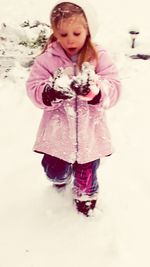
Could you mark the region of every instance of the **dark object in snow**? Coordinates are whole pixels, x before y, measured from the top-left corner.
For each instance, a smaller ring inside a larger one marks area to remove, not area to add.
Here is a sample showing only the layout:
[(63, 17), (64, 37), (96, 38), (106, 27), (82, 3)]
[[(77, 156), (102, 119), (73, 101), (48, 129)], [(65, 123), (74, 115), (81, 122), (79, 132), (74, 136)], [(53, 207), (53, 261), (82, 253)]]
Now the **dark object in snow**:
[(38, 47), (39, 46), (44, 47), (45, 43), (47, 40), (46, 33), (44, 29), (42, 30), (41, 30), (37, 39), (38, 40), (35, 40), (33, 48), (34, 47)]
[(137, 37), (139, 33), (139, 31), (137, 30), (130, 30), (129, 33), (131, 36), (132, 43), (131, 44), (131, 48), (134, 48), (135, 46), (135, 40)]
[(44, 47), (45, 43), (47, 40), (46, 33), (44, 29), (40, 31), (38, 36), (36, 40), (32, 41), (21, 41), (17, 44), (25, 46), (26, 47), (34, 48), (41, 47), (41, 48)]
[(29, 25), (29, 20), (25, 21), (19, 26), (24, 27), (28, 27)]
[(49, 27), (51, 26), (46, 23), (41, 22), (37, 20), (33, 21), (31, 24), (30, 22), (30, 26), (29, 24), (30, 28), (38, 27), (40, 25), (45, 26), (49, 28), (51, 28)]
[(38, 27), (41, 23), (39, 22), (41, 21), (36, 20), (31, 23), (30, 24), (30, 28)]
[(20, 45), (22, 45), (26, 47), (28, 46), (28, 43), (25, 41), (21, 41), (17, 44)]
[(22, 67), (29, 68), (33, 65), (34, 62), (34, 58), (31, 58), (33, 59), (21, 61), (20, 64)]
[(6, 41), (8, 39), (6, 37), (0, 36), (0, 40), (2, 41)]
[(15, 57), (9, 56), (0, 56), (0, 74), (4, 74), (4, 76), (5, 74), (4, 78), (7, 78), (7, 75), (5, 75), (7, 73), (15, 66)]
[(49, 86), (51, 85), (47, 84), (46, 85), (42, 94), (42, 99), (44, 104), (48, 106), (51, 106), (52, 105), (52, 101), (56, 101), (58, 99), (65, 99), (63, 100), (71, 98), (70, 96), (66, 95), (65, 94), (65, 93), (58, 91), (51, 87)]
[(23, 27), (27, 27), (32, 28), (40, 26), (38, 25), (47, 26), (48, 28), (51, 26), (46, 23), (43, 23), (38, 20), (35, 20), (31, 22), (28, 21), (30, 20), (27, 20), (25, 21), (19, 26)]
[(83, 214), (88, 217), (90, 216), (90, 211), (93, 211), (95, 207), (96, 203), (96, 200), (95, 199), (91, 200), (83, 201), (76, 199), (74, 199), (74, 201), (76, 208), (78, 211), (79, 212)]
[(6, 23), (2, 23), (1, 26), (2, 28), (6, 28), (7, 24), (6, 26)]
[(133, 59), (141, 59), (146, 60), (150, 59), (150, 55), (141, 54), (137, 54), (135, 55), (134, 55), (129, 56)]
[(128, 32), (133, 35), (135, 34), (135, 35), (140, 33), (138, 32), (140, 31), (134, 31), (132, 30)]

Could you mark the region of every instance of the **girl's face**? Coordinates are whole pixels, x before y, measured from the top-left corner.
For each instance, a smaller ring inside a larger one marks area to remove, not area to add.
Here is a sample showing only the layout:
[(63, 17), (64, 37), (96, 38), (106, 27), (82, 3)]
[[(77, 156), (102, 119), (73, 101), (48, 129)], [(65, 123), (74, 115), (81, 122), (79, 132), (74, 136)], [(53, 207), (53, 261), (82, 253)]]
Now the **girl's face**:
[(57, 28), (54, 32), (55, 35), (57, 39), (65, 51), (67, 55), (71, 57), (71, 56), (75, 55), (81, 50), (85, 43), (88, 32), (86, 22), (83, 16), (78, 16), (80, 15), (76, 16), (73, 16), (69, 18), (62, 19), (60, 23), (58, 24)]

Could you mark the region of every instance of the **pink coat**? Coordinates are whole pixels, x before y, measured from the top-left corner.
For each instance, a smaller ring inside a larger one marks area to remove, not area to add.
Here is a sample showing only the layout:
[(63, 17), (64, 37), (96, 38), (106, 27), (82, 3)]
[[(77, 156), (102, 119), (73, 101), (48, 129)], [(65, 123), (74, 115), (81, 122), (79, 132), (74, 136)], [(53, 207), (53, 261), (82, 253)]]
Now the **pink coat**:
[(66, 55), (63, 50), (56, 41), (46, 52), (37, 57), (32, 67), (27, 83), (27, 92), (29, 97), (37, 107), (43, 109), (43, 114), (37, 135), (36, 141), (33, 149), (37, 152), (49, 154), (56, 157), (64, 160), (73, 164), (76, 160), (79, 163), (86, 163), (113, 153), (112, 148), (110, 134), (106, 124), (105, 115), (105, 111), (116, 104), (120, 94), (120, 83), (118, 77), (117, 70), (105, 50), (97, 46), (99, 57), (99, 62), (96, 68), (96, 73), (100, 76), (101, 92), (102, 96), (101, 97), (100, 103), (94, 105), (90, 104), (86, 101), (82, 100), (77, 97), (77, 99), (73, 98), (68, 100), (62, 100), (58, 102), (54, 102), (52, 106), (47, 106), (43, 104), (42, 97), (42, 93), (45, 85), (51, 74), (59, 67), (67, 68), (68, 67), (75, 68), (74, 64)]

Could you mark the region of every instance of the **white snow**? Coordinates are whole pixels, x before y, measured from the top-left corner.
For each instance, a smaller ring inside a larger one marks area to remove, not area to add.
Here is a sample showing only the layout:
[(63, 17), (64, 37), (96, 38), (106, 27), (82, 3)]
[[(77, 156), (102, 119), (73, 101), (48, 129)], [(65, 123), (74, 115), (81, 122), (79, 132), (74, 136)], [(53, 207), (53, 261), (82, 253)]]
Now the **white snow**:
[[(42, 111), (33, 106), (26, 94), (25, 83), (28, 76), (28, 69), (21, 65), (22, 60), (27, 57), (29, 51), (24, 47), (16, 46), (16, 52), (9, 41), (9, 56), (15, 56), (15, 60), (10, 60), (10, 70), (6, 73), (0, 73), (0, 121), (1, 125), (0, 136), (1, 160), (0, 175), (0, 255), (0, 267), (47, 267), (51, 266), (78, 267), (110, 267), (138, 267), (150, 265), (149, 251), (150, 229), (150, 166), (149, 162), (150, 134), (149, 116), (150, 112), (150, 81), (149, 76), (150, 60), (134, 60), (126, 56), (132, 54), (150, 52), (149, 11), (148, 7), (149, 1), (123, 1), (115, 0), (110, 3), (110, 1), (101, 2), (99, 11), (100, 29), (97, 38), (110, 52), (119, 70), (123, 88), (122, 95), (119, 103), (107, 113), (109, 126), (111, 131), (115, 152), (112, 156), (103, 160), (98, 172), (100, 185), (100, 190), (97, 208), (94, 217), (86, 218), (76, 213), (72, 204), (71, 187), (67, 188), (66, 192), (58, 194), (51, 186), (46, 178), (40, 165), (42, 155), (31, 152)], [(40, 1), (30, 0), (24, 1), (8, 0), (0, 0), (1, 6), (0, 15), (0, 21), (7, 24), (14, 30), (15, 26), (26, 19), (37, 20), (48, 23), (48, 10), (54, 1)], [(133, 25), (140, 29), (140, 33), (135, 43), (135, 49), (130, 49), (131, 41), (128, 31)], [(20, 37), (17, 27), (17, 33), (10, 29), (10, 34)], [(0, 40), (0, 49), (6, 49), (2, 40)], [(95, 5), (100, 1), (94, 0)]]

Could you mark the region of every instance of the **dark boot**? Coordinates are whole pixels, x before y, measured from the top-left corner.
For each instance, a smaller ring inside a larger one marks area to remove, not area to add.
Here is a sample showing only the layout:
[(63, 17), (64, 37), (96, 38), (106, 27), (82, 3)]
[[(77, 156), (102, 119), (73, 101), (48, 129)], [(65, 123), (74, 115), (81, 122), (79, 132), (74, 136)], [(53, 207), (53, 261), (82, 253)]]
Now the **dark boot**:
[(90, 215), (90, 211), (93, 211), (96, 205), (96, 199), (91, 200), (83, 201), (76, 199), (74, 199), (74, 202), (76, 206), (77, 211), (82, 213), (86, 216), (89, 217)]

